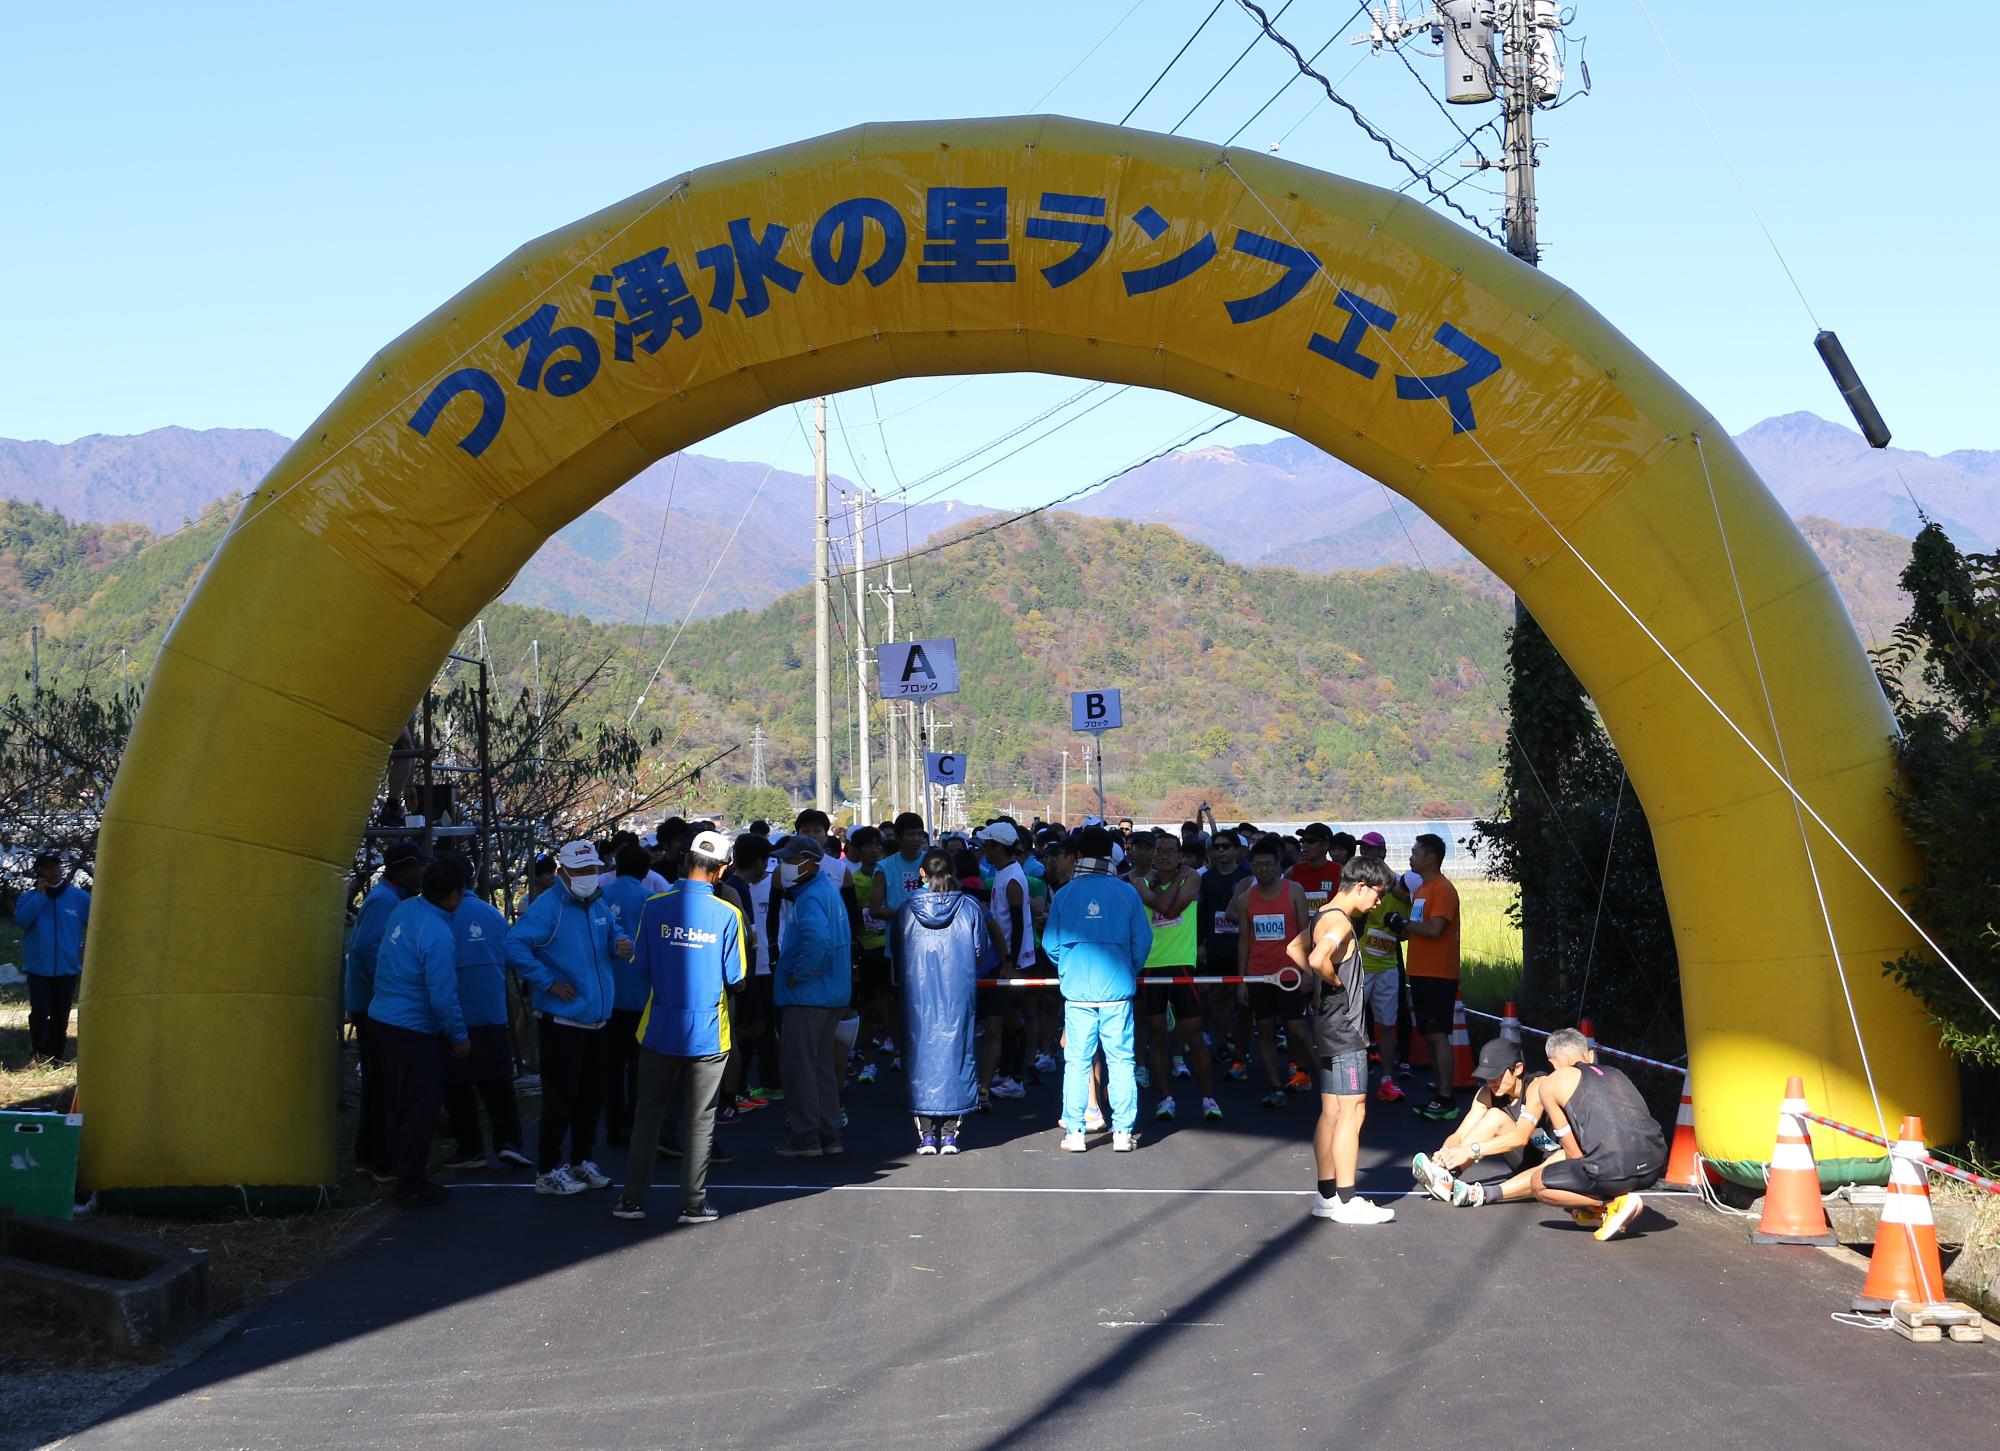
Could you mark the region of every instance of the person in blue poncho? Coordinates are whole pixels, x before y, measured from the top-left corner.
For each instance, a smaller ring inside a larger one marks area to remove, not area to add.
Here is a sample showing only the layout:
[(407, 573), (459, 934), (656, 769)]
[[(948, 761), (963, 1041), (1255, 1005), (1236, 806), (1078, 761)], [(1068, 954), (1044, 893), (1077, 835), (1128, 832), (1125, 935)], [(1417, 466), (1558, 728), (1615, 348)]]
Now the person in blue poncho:
[(895, 959), (900, 968), (907, 1084), (919, 1139), (918, 1155), (957, 1154), (961, 1119), (976, 1109), (979, 1097), (974, 1035), (976, 979), (996, 967), (999, 955), (980, 902), (962, 891), (948, 851), (931, 847), (920, 861), (924, 889), (908, 897), (897, 911), (894, 930)]

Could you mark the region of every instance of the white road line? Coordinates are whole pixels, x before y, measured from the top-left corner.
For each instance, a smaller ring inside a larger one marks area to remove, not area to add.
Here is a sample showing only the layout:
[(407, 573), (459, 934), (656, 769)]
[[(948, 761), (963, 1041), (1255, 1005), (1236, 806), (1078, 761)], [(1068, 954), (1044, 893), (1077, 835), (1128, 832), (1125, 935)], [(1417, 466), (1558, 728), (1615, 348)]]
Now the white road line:
[[(732, 1183), (710, 1181), (707, 1188), (731, 1191), (957, 1194), (1010, 1194), (1251, 1197), (1311, 1197), (1316, 1190), (1164, 1187), (1087, 1187), (971, 1186), (864, 1184)], [(532, 1182), (474, 1182), (447, 1184), (451, 1189), (501, 1189), (532, 1190)], [(1425, 1192), (1417, 1189), (1395, 1191), (1360, 1189), (1361, 1197), (1380, 1199), (1426, 1197)], [(1692, 1190), (1646, 1190), (1644, 1198), (1696, 1197)], [(662, 1178), (653, 1187), (663, 1190), (674, 1187), (672, 1180)]]

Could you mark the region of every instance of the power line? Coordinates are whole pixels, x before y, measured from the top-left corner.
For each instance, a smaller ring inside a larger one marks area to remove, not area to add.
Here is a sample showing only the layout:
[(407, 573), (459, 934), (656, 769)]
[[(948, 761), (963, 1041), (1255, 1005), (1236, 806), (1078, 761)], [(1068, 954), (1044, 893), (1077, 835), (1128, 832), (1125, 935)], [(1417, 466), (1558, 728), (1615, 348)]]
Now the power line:
[(1114, 24), (1064, 74), (1040, 96), (1029, 110), (1036, 111), (1107, 42), (1143, 4), (1144, 0), (1135, 1)]
[(1240, 5), (1256, 19), (1265, 34), (1289, 53), (1302, 73), (1319, 82), (1329, 98), (1346, 111), (1368, 136), (1380, 145), (1436, 198), (1492, 241), (1499, 243), (1503, 240), (1490, 226), (1446, 196), (1403, 153), (1394, 142), (1373, 125), (1362, 113), (1335, 90), (1333, 83), (1315, 69), (1294, 44), (1275, 29), (1270, 16), (1253, 0), (1236, 0)]
[(1137, 100), (1131, 106), (1119, 122), (1121, 126), (1129, 122), (1132, 116), (1185, 54), (1227, 1), (1217, 0), (1216, 4)]
[[(1292, 75), (1225, 141), (1224, 145), (1231, 145), (1300, 78), (1301, 72)], [(1367, 13), (1367, 0), (1363, 1), (1354, 11), (1335, 31), (1329, 38), (1309, 59), (1309, 63), (1314, 63), (1343, 36), (1356, 19)], [(1362, 62), (1358, 61), (1341, 77), (1342, 82), (1357, 69)], [(1315, 102), (1314, 110), (1323, 102)], [(1295, 122), (1293, 130), (1298, 129)]]
[[(1177, 134), (1182, 126), (1213, 94), (1251, 52), (1256, 45), (1259, 36), (1253, 39), (1201, 96), (1174, 125), (1169, 134)], [(1274, 19), (1280, 18), (1291, 8), (1295, 0), (1287, 0)]]

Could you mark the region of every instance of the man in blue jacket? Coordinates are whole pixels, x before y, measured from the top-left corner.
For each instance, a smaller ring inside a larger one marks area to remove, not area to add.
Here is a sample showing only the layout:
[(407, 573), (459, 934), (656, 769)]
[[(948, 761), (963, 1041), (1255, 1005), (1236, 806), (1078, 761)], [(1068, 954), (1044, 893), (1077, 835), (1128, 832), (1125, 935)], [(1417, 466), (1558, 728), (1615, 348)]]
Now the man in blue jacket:
[(81, 970), (84, 940), (91, 895), (71, 881), (59, 855), (45, 853), (34, 860), (34, 884), (17, 897), (13, 920), (23, 928), (23, 966), (28, 979), (30, 1052), (33, 1059), (57, 1061), (66, 1060), (71, 1007)]
[[(448, 1169), (486, 1168), (486, 1152), (479, 1119), (479, 1105), (484, 1103), (497, 1157), (505, 1164), (527, 1169), (533, 1164), (523, 1151), (523, 1133), (514, 1087), (504, 956), (508, 925), (500, 911), (468, 888), (452, 915), (460, 1002), (471, 1046), (468, 1057), (448, 1060), (445, 1066), (444, 1105), (457, 1147)], [(453, 858), (468, 884), (474, 879), (469, 861)]]
[(418, 895), (428, 859), (415, 841), (401, 840), (385, 847), (380, 877), (364, 898), (350, 933), (343, 969), (343, 1007), (356, 1033), (361, 1081), (354, 1150), (357, 1165), (383, 1183), (394, 1177), (390, 1165), (381, 1071), (374, 1054), (374, 1027), (368, 1011), (373, 992), (377, 958), (390, 916), (400, 904)]
[(727, 995), (746, 980), (746, 926), (737, 907), (715, 894), (730, 853), (729, 840), (715, 831), (701, 831), (687, 847), (680, 879), (644, 903), (635, 934), (635, 959), (648, 987), (648, 1000), (639, 1028), (638, 1091), (626, 1185), (613, 1210), (614, 1218), (642, 1220), (663, 1121), (678, 1088), (681, 1095), (681, 1224), (709, 1223), (721, 1216), (705, 1199), (718, 1093), (732, 1045)]
[(781, 1014), (780, 1048), (790, 1137), (776, 1152), (787, 1157), (816, 1157), (844, 1153), (840, 1100), (842, 1068), (837, 1026), (850, 1004), (852, 963), (851, 928), (838, 883), (823, 867), (822, 851), (811, 837), (796, 833), (778, 849), (779, 879), (776, 888), (787, 902), (780, 935), (774, 997)]
[(374, 1033), (376, 1062), (382, 1080), (391, 1165), (397, 1178), (396, 1204), (407, 1207), (434, 1207), (447, 1201), (448, 1192), (428, 1179), (426, 1172), (432, 1135), (443, 1099), (442, 1054), (467, 1059), (471, 1049), (458, 987), (458, 946), (451, 919), (463, 896), (464, 877), (458, 864), (447, 859), (427, 865), (422, 876), (422, 895), (400, 904), (390, 916), (375, 963), (373, 992), (367, 1011)]
[(1052, 899), (1043, 934), (1043, 947), (1056, 966), (1065, 1003), (1063, 1149), (1084, 1152), (1091, 1063), (1101, 1043), (1105, 1055), (1115, 1151), (1129, 1151), (1136, 1146), (1137, 1099), (1133, 1006), (1140, 970), (1151, 950), (1153, 935), (1146, 909), (1135, 890), (1114, 875), (1111, 835), (1103, 826), (1090, 826), (1076, 834), (1076, 873)]
[(543, 1111), (538, 1136), (536, 1193), (565, 1196), (611, 1184), (591, 1158), (601, 1111), (606, 1059), (605, 1030), (615, 1005), (614, 960), (632, 952), (631, 940), (619, 926), (599, 887), (603, 864), (594, 844), (580, 840), (567, 843), (556, 856), (557, 885), (534, 899), (507, 935), (506, 960), (532, 989), (543, 1090)]

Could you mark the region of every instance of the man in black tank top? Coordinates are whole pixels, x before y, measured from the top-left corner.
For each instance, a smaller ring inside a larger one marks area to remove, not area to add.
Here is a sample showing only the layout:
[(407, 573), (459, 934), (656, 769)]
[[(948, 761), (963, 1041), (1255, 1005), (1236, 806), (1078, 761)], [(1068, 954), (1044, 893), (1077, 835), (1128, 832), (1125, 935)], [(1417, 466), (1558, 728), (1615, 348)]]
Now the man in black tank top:
[(1609, 1240), (1623, 1231), (1644, 1208), (1639, 1192), (1659, 1181), (1667, 1161), (1667, 1146), (1661, 1129), (1636, 1088), (1620, 1070), (1595, 1064), (1587, 1040), (1576, 1030), (1561, 1030), (1549, 1036), (1546, 1052), (1553, 1070), (1530, 1084), (1526, 1109), (1534, 1121), (1546, 1116), (1563, 1154), (1496, 1185), (1450, 1180), (1444, 1196), (1456, 1207), (1469, 1207), (1530, 1200), (1569, 1210), (1578, 1224), (1594, 1229), (1596, 1239)]

